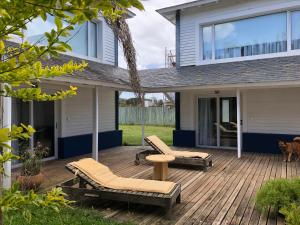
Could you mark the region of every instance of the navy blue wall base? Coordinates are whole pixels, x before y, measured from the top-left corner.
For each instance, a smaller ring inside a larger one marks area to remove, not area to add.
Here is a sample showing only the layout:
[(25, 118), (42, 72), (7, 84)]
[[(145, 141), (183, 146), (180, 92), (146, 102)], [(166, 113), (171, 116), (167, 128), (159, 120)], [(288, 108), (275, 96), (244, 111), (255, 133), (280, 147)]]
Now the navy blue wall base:
[[(87, 134), (85, 135), (81, 135), (69, 137), (62, 138), (58, 138), (58, 155), (59, 159), (69, 158), (72, 157), (87, 154), (92, 152), (92, 134)], [(99, 142), (99, 148), (97, 149), (101, 150), (113, 147), (121, 146), (122, 144), (122, 131), (117, 130), (119, 131), (114, 131), (102, 132), (98, 134)]]
[(243, 133), (243, 151), (246, 152), (251, 152), (270, 153), (277, 154), (281, 153), (280, 149), (278, 147), (278, 140), (291, 141), (297, 136), (300, 136), (300, 135), (295, 135), (275, 134), (271, 134), (251, 133)]
[(174, 130), (173, 133), (173, 145), (179, 147), (195, 147), (196, 144), (195, 139), (195, 131), (191, 130)]
[(103, 132), (99, 133), (98, 137), (99, 141), (99, 150), (101, 150), (114, 147), (121, 146), (122, 144), (122, 131), (120, 130), (116, 130), (118, 131), (113, 131)]

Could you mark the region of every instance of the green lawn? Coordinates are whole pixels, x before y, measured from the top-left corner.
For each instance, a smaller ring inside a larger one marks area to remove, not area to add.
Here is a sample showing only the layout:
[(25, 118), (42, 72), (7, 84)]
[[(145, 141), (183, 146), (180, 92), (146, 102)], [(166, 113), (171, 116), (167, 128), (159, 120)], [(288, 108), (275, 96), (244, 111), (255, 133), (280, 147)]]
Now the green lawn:
[(133, 223), (120, 223), (106, 219), (103, 219), (98, 211), (90, 209), (78, 208), (64, 208), (58, 213), (53, 210), (47, 209), (49, 210), (45, 210), (38, 208), (34, 208), (34, 214), (30, 222), (26, 222), (22, 216), (18, 214), (14, 214), (13, 217), (12, 223), (8, 223), (10, 222), (6, 220), (5, 224), (18, 225), (130, 225)]
[[(124, 145), (137, 146), (141, 145), (142, 133), (141, 126), (139, 125), (120, 125), (120, 129), (123, 130), (123, 143)], [(162, 139), (166, 144), (171, 145), (173, 144), (173, 132), (174, 128), (172, 127), (152, 126), (145, 126), (145, 136), (154, 135), (156, 135)]]

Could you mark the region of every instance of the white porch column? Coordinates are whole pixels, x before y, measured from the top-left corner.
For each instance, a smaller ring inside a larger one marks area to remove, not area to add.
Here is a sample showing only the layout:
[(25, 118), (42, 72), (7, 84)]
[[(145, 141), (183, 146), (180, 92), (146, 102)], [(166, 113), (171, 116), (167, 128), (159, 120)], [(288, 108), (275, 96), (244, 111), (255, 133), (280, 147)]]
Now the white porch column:
[(242, 140), (241, 123), (241, 94), (240, 89), (237, 89), (236, 93), (237, 101), (237, 152), (238, 158), (241, 158), (242, 146)]
[(93, 91), (93, 141), (92, 156), (97, 162), (98, 160), (98, 134), (99, 126), (98, 128), (99, 120), (99, 91), (98, 87), (95, 87)]
[(143, 92), (143, 102), (141, 103), (142, 107), (141, 105), (142, 112), (142, 116), (141, 114), (142, 120), (142, 145), (144, 149), (145, 146), (145, 139), (144, 141), (145, 135), (145, 103), (144, 101), (145, 95)]
[[(4, 97), (3, 100), (3, 127), (6, 128), (11, 128), (11, 123), (12, 123), (11, 119), (12, 109), (12, 101), (10, 97)], [(9, 189), (11, 186), (11, 161), (8, 161), (4, 163), (3, 185), (4, 190), (5, 189)], [(11, 150), (7, 148), (4, 148), (4, 152), (10, 152)], [(5, 144), (8, 144), (10, 147), (11, 145), (11, 141), (10, 141)]]

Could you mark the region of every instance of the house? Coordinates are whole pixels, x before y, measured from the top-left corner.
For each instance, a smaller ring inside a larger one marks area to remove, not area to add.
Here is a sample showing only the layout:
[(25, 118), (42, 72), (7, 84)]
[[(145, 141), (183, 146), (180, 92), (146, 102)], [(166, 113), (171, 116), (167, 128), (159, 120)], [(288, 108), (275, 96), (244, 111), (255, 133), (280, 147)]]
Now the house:
[(225, 148), (237, 150), (239, 157), (242, 151), (249, 152), (261, 152), (278, 153), (277, 139), (291, 140), (300, 133), (299, 103), (300, 85), (300, 0), (199, 0), (158, 10), (160, 14), (176, 26), (176, 69), (161, 69), (144, 71), (144, 87), (150, 87), (150, 78), (155, 82), (156, 89), (176, 92), (177, 114), (176, 118), (177, 124), (174, 133), (174, 145), (181, 146), (219, 148)]
[[(28, 146), (33, 147), (38, 141), (50, 149), (47, 159), (67, 158), (92, 152), (93, 143), (96, 150), (117, 146), (122, 144), (122, 133), (118, 129), (118, 90), (125, 85), (128, 90), (128, 82), (123, 82), (121, 78), (121, 74), (125, 74), (127, 80), (128, 75), (126, 70), (118, 68), (118, 41), (102, 16), (96, 20), (85, 23), (75, 28), (71, 33), (69, 43), (72, 47), (72, 51), (62, 55), (58, 58), (52, 58), (43, 63), (48, 66), (66, 63), (72, 60), (79, 63), (85, 60), (89, 65), (84, 72), (78, 72), (71, 76), (60, 77), (56, 79), (44, 80), (41, 84), (43, 89), (50, 93), (60, 90), (68, 89), (71, 84), (78, 87), (78, 94), (74, 97), (54, 102), (26, 102), (16, 99), (12, 99), (12, 124), (30, 124), (35, 127), (36, 133), (29, 143), (21, 144), (19, 140), (12, 143), (16, 152), (23, 146)], [(41, 19), (36, 19), (30, 24), (25, 32), (25, 39), (33, 43), (43, 44), (43, 33), (55, 27), (54, 18), (49, 15), (46, 22)], [(128, 18), (132, 18), (135, 14), (127, 12)], [(93, 80), (97, 76), (97, 81)], [(98, 137), (100, 141), (98, 146)]]
[[(173, 134), (174, 146), (229, 149), (237, 152), (239, 158), (243, 152), (261, 152), (278, 153), (277, 139), (291, 140), (300, 134), (300, 106), (299, 101), (300, 85), (300, 0), (199, 0), (158, 10), (160, 14), (176, 26), (176, 68), (154, 69), (139, 71), (143, 92), (175, 92), (176, 129)], [(49, 59), (48, 64), (67, 62), (71, 59), (75, 61), (87, 60), (89, 66), (82, 72), (78, 72), (71, 76), (66, 76), (44, 81), (42, 84), (49, 90), (58, 90), (71, 84), (79, 87), (78, 95), (58, 102), (41, 102), (25, 103), (13, 100), (13, 123), (26, 122), (33, 124), (37, 131), (30, 145), (36, 142), (50, 143), (51, 151), (48, 158), (64, 158), (91, 152), (97, 157), (98, 150), (122, 144), (122, 133), (118, 128), (118, 91), (130, 90), (128, 71), (118, 67), (118, 53), (117, 42), (112, 32), (103, 19), (99, 17), (99, 21), (90, 22), (78, 29), (80, 34), (74, 41), (74, 52), (62, 56), (58, 59)]]

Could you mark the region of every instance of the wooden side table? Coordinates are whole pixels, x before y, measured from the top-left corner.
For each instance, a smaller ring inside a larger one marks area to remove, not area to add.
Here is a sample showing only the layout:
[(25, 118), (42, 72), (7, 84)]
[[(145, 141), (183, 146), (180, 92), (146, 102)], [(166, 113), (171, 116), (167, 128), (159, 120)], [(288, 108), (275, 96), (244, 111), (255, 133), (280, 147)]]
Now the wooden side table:
[(155, 155), (150, 155), (146, 157), (146, 160), (153, 163), (154, 164), (153, 179), (155, 180), (159, 180), (163, 181), (167, 180), (168, 176), (168, 163), (175, 160), (175, 157), (170, 155), (157, 154)]

